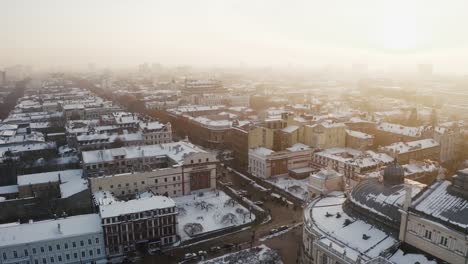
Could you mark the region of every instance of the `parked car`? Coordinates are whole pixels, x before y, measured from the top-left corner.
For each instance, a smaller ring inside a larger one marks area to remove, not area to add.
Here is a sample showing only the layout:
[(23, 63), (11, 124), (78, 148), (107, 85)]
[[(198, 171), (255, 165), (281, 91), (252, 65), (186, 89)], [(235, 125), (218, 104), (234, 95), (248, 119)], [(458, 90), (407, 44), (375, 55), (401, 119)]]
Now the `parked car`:
[(161, 252), (161, 249), (159, 247), (155, 247), (153, 248), (148, 248), (147, 251), (149, 255), (153, 255), (157, 254)]
[(255, 201), (254, 204), (260, 206), (262, 206), (264, 203), (265, 202), (259, 201)]
[(227, 186), (233, 186), (233, 183), (231, 182), (230, 182), (223, 183)]
[(223, 246), (224, 249), (230, 249), (234, 247), (235, 245), (231, 243), (225, 243)]
[(274, 228), (275, 229), (272, 229), (269, 231), (270, 235), (274, 234), (278, 232), (278, 229)]
[(195, 253), (186, 253), (184, 256), (184, 260), (192, 260), (197, 258), (197, 254)]
[(211, 252), (217, 252), (221, 250), (221, 247), (217, 246), (213, 246), (215, 247), (212, 247), (208, 250)]
[(287, 225), (283, 225), (278, 228), (278, 232), (283, 231), (287, 229), (288, 229), (289, 226)]

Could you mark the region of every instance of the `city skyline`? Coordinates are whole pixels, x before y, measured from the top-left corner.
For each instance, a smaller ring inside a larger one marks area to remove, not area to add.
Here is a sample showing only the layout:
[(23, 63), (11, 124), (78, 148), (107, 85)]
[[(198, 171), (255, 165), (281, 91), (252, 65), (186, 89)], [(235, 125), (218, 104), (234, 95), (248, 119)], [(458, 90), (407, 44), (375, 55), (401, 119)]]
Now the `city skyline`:
[(17, 64), (26, 64), (44, 68), (61, 66), (73, 68), (85, 67), (89, 62), (106, 67), (127, 67), (146, 62), (158, 62), (166, 65), (225, 66), (247, 65), (256, 67), (292, 65), (296, 67), (314, 67), (326, 65), (350, 65), (354, 64), (405, 69), (414, 69), (415, 65), (426, 63), (437, 65), (437, 70), (444, 73), (467, 73), (466, 52), (468, 38), (459, 30), (466, 20), (463, 13), (468, 4), (463, 1), (451, 1), (447, 3), (432, 1), (362, 1), (358, 4), (338, 1), (301, 1), (287, 4), (275, 1), (258, 1), (253, 3), (242, 1), (170, 1), (97, 1), (25, 1), (1, 1), (0, 22), (5, 26), (1, 35), (0, 68)]

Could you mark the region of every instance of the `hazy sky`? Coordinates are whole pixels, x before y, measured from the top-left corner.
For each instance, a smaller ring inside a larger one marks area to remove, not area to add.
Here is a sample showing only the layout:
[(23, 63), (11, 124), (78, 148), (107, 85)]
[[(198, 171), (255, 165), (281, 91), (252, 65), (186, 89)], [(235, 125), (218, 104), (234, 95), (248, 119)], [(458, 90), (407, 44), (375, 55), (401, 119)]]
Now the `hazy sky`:
[(100, 66), (118, 66), (135, 65), (143, 62), (168, 64), (221, 65), (237, 65), (241, 63), (258, 66), (290, 64), (300, 66), (313, 66), (329, 64), (348, 65), (359, 63), (413, 66), (420, 63), (433, 63), (435, 68), (444, 70), (455, 69), (460, 72), (468, 72), (468, 1), (430, 1), (326, 0), (317, 1), (311, 0), (298, 1), (250, 0), (240, 1), (218, 0), (56, 0), (0, 0), (0, 68), (16, 63), (49, 66), (65, 65), (80, 66), (93, 62)]

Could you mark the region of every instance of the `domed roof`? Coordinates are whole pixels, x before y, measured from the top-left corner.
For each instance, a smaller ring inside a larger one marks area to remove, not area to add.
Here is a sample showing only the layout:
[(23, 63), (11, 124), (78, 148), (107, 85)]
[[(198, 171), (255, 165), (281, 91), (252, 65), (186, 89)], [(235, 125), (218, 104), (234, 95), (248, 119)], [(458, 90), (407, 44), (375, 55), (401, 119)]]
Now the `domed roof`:
[(386, 185), (396, 185), (404, 183), (404, 177), (405, 171), (403, 167), (396, 162), (393, 163), (385, 167), (383, 177), (385, 186)]
[(366, 209), (372, 213), (382, 216), (389, 220), (396, 222), (400, 222), (400, 215), (399, 210), (402, 205), (405, 193), (404, 184), (390, 186), (382, 184), (376, 179), (369, 179), (359, 183), (351, 192), (350, 199), (352, 203)]

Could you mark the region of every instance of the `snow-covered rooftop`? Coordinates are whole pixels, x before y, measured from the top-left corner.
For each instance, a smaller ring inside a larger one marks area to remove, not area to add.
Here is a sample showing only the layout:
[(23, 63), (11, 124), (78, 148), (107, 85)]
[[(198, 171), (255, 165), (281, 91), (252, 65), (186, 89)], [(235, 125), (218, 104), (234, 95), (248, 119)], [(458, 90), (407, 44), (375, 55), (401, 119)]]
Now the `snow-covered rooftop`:
[(74, 169), (68, 170), (47, 172), (24, 175), (17, 176), (18, 186), (23, 186), (31, 184), (33, 185), (36, 184), (52, 182), (59, 182), (59, 174), (61, 181), (60, 187), (61, 193), (61, 197), (66, 198), (83, 191), (88, 188), (86, 180), (82, 178), (82, 174), (83, 174), (81, 169)]
[(170, 208), (175, 206), (175, 202), (171, 198), (164, 196), (153, 196), (151, 197), (146, 197), (125, 201), (116, 201), (106, 205), (102, 205), (99, 207), (99, 211), (102, 218), (116, 217), (116, 216), (129, 214), (147, 211), (158, 209)]
[(102, 233), (101, 220), (98, 214), (88, 214), (86, 215), (72, 216), (55, 220), (47, 220), (23, 224), (16, 223), (9, 225), (0, 225), (0, 247), (4, 247), (50, 240), (68, 238), (91, 233)]
[(116, 156), (124, 156), (125, 159), (129, 159), (146, 157), (167, 156), (179, 164), (183, 161), (184, 157), (192, 153), (201, 153), (205, 151), (192, 144), (184, 142), (173, 142), (161, 144), (138, 146), (131, 146), (119, 148), (101, 150), (87, 151), (82, 151), (83, 163), (96, 163), (113, 161)]
[[(305, 223), (306, 227), (322, 234), (322, 238), (318, 238), (317, 242), (343, 256), (355, 261), (361, 256), (365, 261), (378, 257), (381, 252), (398, 243), (397, 239), (375, 226), (367, 223), (360, 219), (354, 218), (345, 213), (342, 206), (346, 199), (340, 192), (334, 192), (329, 196), (315, 200), (305, 209)], [(347, 218), (350, 221), (348, 225), (344, 224)], [(367, 239), (362, 238), (366, 235)]]
[(365, 139), (370, 139), (375, 137), (369, 134), (358, 131), (350, 130), (346, 130), (346, 131), (348, 135), (356, 138)]
[(439, 181), (434, 183), (428, 188), (412, 203), (412, 206), (415, 210), (439, 219), (445, 222), (449, 221), (450, 223), (464, 228), (468, 228), (468, 200), (452, 194), (447, 191), (447, 188), (452, 184), (448, 181)]
[(398, 153), (405, 153), (418, 150), (435, 147), (439, 146), (439, 142), (438, 144), (434, 139), (423, 139), (421, 140), (414, 141), (408, 142), (400, 142), (394, 143), (388, 146), (383, 147), (383, 149), (393, 152)]
[(380, 130), (397, 134), (406, 136), (415, 137), (419, 137), (421, 133), (421, 127), (409, 127), (398, 124), (386, 123), (384, 122), (377, 125), (377, 129)]
[(274, 153), (274, 151), (270, 149), (263, 147), (258, 147), (256, 148), (250, 149), (250, 152), (257, 155), (262, 156), (267, 156), (273, 153)]

